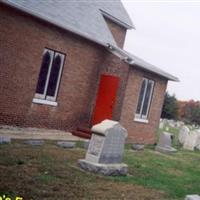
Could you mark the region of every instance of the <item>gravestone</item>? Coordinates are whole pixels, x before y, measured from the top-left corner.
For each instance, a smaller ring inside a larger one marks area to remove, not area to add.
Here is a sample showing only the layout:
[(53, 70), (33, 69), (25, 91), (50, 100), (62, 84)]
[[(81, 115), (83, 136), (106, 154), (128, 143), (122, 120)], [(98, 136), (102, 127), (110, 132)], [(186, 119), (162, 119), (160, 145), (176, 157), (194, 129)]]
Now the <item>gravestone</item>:
[(144, 144), (132, 144), (132, 149), (136, 151), (143, 151), (144, 149)]
[(89, 146), (90, 140), (85, 140), (83, 143), (83, 148), (87, 150)]
[(127, 165), (123, 163), (122, 162), (123, 154), (125, 139), (127, 137), (127, 133), (126, 129), (121, 126), (118, 122), (110, 120), (105, 120), (100, 123), (96, 125), (93, 126), (91, 130), (92, 131), (92, 135), (86, 155), (85, 159), (83, 159), (79, 160), (79, 164), (82, 169), (93, 172), (105, 175), (126, 175), (127, 173)]
[(197, 136), (198, 134), (196, 141), (195, 149), (198, 150), (200, 150), (200, 130), (198, 128), (197, 132)]
[(177, 121), (176, 123), (176, 127), (179, 128), (180, 128), (184, 126), (184, 122), (180, 121)]
[(174, 128), (176, 123), (174, 120), (168, 120), (168, 122), (169, 126)]
[(40, 146), (44, 144), (44, 140), (43, 140), (29, 139), (31, 140), (27, 140), (23, 143), (30, 145), (35, 146)]
[(164, 132), (160, 134), (159, 141), (155, 149), (157, 151), (164, 153), (169, 153), (176, 152), (177, 150), (171, 146), (172, 136), (170, 133)]
[(75, 142), (63, 141), (59, 141), (58, 140), (57, 145), (63, 148), (74, 148), (75, 146)]
[(164, 127), (164, 122), (162, 121), (160, 121), (159, 126), (160, 129), (163, 129)]
[(198, 143), (200, 143), (200, 139), (198, 138), (200, 138), (200, 134), (199, 132), (194, 130), (195, 131), (191, 131), (190, 133), (187, 137), (184, 143), (183, 148), (189, 150), (193, 151), (196, 146), (198, 148), (200, 144)]
[(200, 200), (200, 196), (195, 194), (196, 195), (187, 195), (185, 198), (185, 200)]
[(7, 136), (0, 136), (0, 144), (6, 144), (11, 143), (11, 138)]
[(178, 139), (179, 143), (183, 145), (185, 143), (186, 139), (188, 136), (190, 131), (188, 127), (186, 126), (182, 126), (184, 127), (181, 127), (179, 132)]

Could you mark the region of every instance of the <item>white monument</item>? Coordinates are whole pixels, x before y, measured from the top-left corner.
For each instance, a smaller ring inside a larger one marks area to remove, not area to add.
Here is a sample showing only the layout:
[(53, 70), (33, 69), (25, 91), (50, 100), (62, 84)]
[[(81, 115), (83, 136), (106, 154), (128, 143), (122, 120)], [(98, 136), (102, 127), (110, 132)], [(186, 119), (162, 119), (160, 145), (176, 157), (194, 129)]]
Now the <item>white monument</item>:
[(188, 150), (192, 150), (193, 152), (194, 148), (197, 148), (198, 149), (200, 145), (200, 132), (199, 132), (196, 130), (192, 131), (190, 133), (187, 137), (183, 145), (183, 148)]
[(124, 148), (125, 138), (127, 137), (127, 133), (126, 129), (122, 127), (119, 123), (120, 122), (109, 120), (105, 120), (100, 123), (92, 127), (92, 135), (86, 155), (85, 159), (83, 159), (79, 160), (79, 164), (82, 169), (93, 172), (98, 173), (105, 175), (126, 175), (127, 173), (127, 165), (123, 163), (122, 162)]
[(179, 143), (183, 145), (185, 143), (186, 139), (189, 135), (190, 130), (189, 129), (187, 126), (182, 126), (184, 127), (181, 127), (179, 132), (178, 139)]

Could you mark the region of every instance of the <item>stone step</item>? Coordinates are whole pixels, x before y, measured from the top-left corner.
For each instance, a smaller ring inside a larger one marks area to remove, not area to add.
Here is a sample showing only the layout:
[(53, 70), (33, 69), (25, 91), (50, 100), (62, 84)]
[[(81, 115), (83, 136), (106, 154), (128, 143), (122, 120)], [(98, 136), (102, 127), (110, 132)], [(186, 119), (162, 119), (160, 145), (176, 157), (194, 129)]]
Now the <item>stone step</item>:
[(91, 135), (92, 133), (90, 128), (82, 126), (79, 126), (77, 129), (77, 131), (83, 132), (87, 133)]
[(75, 136), (82, 137), (80, 138), (90, 139), (91, 138), (91, 134), (88, 134), (88, 133), (76, 130), (71, 132), (73, 133), (72, 134)]

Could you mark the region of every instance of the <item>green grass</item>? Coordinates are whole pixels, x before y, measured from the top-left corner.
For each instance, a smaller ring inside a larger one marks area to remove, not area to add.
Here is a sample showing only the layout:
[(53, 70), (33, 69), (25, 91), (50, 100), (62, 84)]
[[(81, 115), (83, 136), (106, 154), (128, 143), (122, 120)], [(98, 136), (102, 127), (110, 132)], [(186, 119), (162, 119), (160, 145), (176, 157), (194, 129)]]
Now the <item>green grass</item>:
[(130, 183), (137, 184), (156, 189), (164, 191), (168, 194), (168, 199), (183, 199), (187, 193), (193, 194), (196, 193), (200, 193), (200, 158), (200, 154), (197, 152), (190, 152), (181, 150), (174, 154), (168, 155), (162, 154), (149, 149), (147, 149), (143, 152), (133, 152), (130, 150), (126, 150), (124, 161), (128, 164), (129, 168), (129, 177), (118, 177), (113, 180), (120, 181)]
[(141, 152), (136, 152), (131, 150), (129, 145), (126, 146), (124, 157), (124, 162), (128, 164), (129, 170), (128, 176), (114, 177), (106, 177), (81, 171), (77, 165), (77, 160), (85, 157), (85, 150), (79, 147), (83, 145), (79, 143), (77, 148), (69, 150), (57, 147), (53, 142), (45, 142), (45, 145), (37, 147), (26, 145), (21, 141), (18, 140), (9, 145), (0, 145), (0, 172), (1, 176), (0, 183), (0, 194), (6, 194), (11, 197), (18, 195), (23, 196), (26, 200), (45, 199), (51, 200), (56, 199), (62, 200), (69, 199), (123, 199), (146, 200), (183, 200), (186, 194), (196, 193), (200, 193), (200, 153), (181, 150), (174, 154), (168, 155), (162, 154), (154, 151), (152, 146), (148, 146), (148, 148)]

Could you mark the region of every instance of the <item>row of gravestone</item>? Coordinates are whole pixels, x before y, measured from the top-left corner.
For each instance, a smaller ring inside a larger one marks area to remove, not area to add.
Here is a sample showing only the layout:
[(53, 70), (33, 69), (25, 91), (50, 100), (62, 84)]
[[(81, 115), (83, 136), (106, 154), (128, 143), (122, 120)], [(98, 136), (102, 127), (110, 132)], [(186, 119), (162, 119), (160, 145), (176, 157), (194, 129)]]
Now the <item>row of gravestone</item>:
[[(178, 137), (178, 143), (182, 145), (183, 149), (190, 150), (200, 150), (200, 129), (197, 129), (192, 131), (191, 132), (187, 126), (184, 126), (181, 128), (180, 129)], [(158, 143), (156, 147), (156, 150), (164, 153), (176, 152), (177, 151), (176, 149), (172, 147), (172, 141), (174, 136), (170, 133), (166, 132), (162, 132), (159, 137), (159, 139)]]
[(164, 129), (166, 127), (179, 128), (183, 126), (184, 124), (184, 122), (180, 121), (171, 120), (165, 119), (160, 119), (159, 127), (160, 129)]
[[(162, 129), (166, 129), (166, 128), (168, 129), (169, 127), (176, 128), (180, 128), (186, 124), (182, 121), (177, 121), (170, 119), (172, 120), (166, 119), (160, 119), (159, 128)], [(189, 125), (187, 126), (191, 129), (196, 129), (200, 128), (198, 125), (192, 124), (194, 125)]]
[[(65, 141), (66, 140), (62, 141), (57, 141), (57, 146), (68, 149), (76, 147), (76, 142), (69, 141)], [(24, 141), (24, 145), (25, 144), (33, 146), (41, 146), (45, 143), (43, 139), (28, 139)], [(0, 138), (0, 145), (3, 144), (11, 144), (11, 137), (5, 135), (1, 135)], [(89, 144), (89, 141), (87, 140), (85, 140), (82, 145), (83, 148), (87, 149)]]

